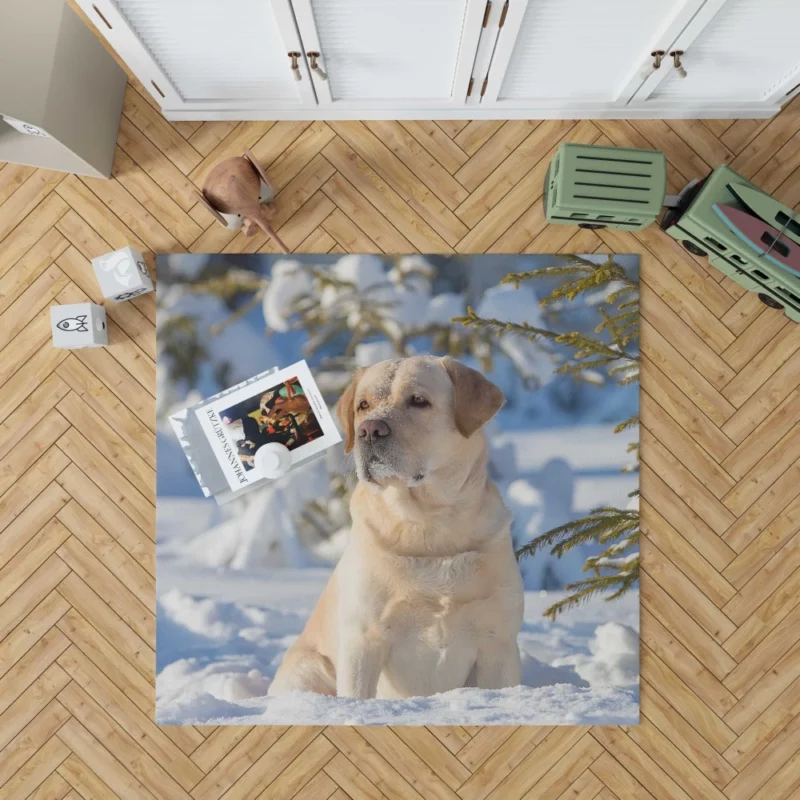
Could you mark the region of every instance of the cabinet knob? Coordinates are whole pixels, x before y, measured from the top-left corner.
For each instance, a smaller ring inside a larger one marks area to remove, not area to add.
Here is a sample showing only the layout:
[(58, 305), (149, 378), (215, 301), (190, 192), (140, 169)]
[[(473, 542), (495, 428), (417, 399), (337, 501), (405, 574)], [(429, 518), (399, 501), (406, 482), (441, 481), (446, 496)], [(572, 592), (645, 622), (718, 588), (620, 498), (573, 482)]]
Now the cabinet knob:
[(653, 60), (652, 64), (648, 64), (640, 74), (641, 80), (646, 80), (650, 75), (661, 67), (662, 60), (665, 55), (665, 51), (657, 50), (650, 53)]
[(316, 73), (322, 81), (326, 81), (328, 76), (326, 72), (317, 64), (317, 59), (321, 57), (321, 53), (314, 51), (309, 51), (307, 54), (312, 72)]
[(676, 71), (679, 77), (683, 79), (687, 77), (687, 73), (681, 62), (681, 57), (685, 52), (681, 50), (674, 50), (676, 51), (671, 51), (669, 55), (673, 58), (673, 64)]
[(303, 78), (299, 67), (298, 60), (302, 54), (296, 51), (292, 51), (287, 54), (291, 60), (290, 65), (295, 80), (299, 81)]

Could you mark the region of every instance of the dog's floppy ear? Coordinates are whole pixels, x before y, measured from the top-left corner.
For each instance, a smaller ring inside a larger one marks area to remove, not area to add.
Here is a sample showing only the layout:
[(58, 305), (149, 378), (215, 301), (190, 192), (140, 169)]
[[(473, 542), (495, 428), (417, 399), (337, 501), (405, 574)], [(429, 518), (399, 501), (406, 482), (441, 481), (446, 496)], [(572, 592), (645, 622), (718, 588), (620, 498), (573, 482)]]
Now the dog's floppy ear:
[(481, 373), (446, 356), (442, 362), (453, 384), (455, 426), (461, 434), (468, 438), (492, 418), (505, 403), (505, 398), (500, 388), (486, 378)]
[(354, 404), (356, 388), (363, 369), (359, 369), (354, 375), (352, 380), (338, 401), (336, 409), (338, 418), (345, 433), (345, 453), (348, 454), (353, 450), (355, 435), (354, 426)]

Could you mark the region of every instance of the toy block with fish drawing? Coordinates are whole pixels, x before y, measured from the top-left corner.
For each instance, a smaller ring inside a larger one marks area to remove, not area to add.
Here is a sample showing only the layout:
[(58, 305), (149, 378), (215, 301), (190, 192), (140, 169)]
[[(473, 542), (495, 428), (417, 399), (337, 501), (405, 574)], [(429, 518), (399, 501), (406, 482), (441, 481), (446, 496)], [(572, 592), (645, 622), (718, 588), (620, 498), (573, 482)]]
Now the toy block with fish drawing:
[(70, 305), (55, 305), (50, 308), (51, 327), (54, 347), (70, 349), (77, 349), (86, 347), (107, 346), (108, 338), (105, 309), (101, 306), (87, 302)]

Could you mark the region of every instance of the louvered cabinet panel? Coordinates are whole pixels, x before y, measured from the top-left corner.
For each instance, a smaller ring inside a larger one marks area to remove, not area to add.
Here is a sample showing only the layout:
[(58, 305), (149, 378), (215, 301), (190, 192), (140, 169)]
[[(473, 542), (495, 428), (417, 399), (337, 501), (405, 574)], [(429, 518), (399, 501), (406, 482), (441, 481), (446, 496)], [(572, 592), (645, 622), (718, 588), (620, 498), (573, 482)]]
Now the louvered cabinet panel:
[[(494, 94), (498, 101), (614, 102), (644, 52), (649, 53), (660, 32), (685, 2), (666, 3), (660, 0), (529, 0), (519, 23), (515, 42), (503, 74), (498, 75), (493, 61), (488, 82), (501, 81)], [(504, 37), (516, 32), (504, 30), (497, 46), (502, 49)]]
[[(80, 4), (147, 87), (168, 108), (183, 108), (199, 105), (206, 107), (289, 107), (316, 102), (308, 75), (297, 81), (291, 69), (288, 52), (299, 51), (300, 45), (289, 0), (112, 0), (77, 0)], [(301, 59), (300, 66), (305, 73), (305, 64)]]
[(318, 73), (312, 77), (320, 104), (398, 107), (407, 104), (448, 104), (456, 100), (463, 103), (480, 31), (486, 0), (293, 0), (293, 7), (306, 56), (310, 52), (320, 52), (319, 61), (328, 78), (324, 81)]
[(786, 94), (800, 79), (800, 0), (727, 0), (694, 39), (680, 47), (685, 50), (682, 61), (687, 74), (682, 79), (675, 69), (668, 69), (663, 79), (649, 96), (650, 101), (712, 100), (763, 101), (774, 95)]

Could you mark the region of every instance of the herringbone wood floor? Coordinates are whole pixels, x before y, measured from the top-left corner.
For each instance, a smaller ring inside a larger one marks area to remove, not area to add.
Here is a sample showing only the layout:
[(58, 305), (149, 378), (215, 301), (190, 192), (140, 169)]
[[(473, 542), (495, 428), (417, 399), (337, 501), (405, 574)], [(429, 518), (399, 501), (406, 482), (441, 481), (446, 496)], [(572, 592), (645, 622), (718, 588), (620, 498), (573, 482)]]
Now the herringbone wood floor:
[[(800, 202), (800, 103), (771, 121), (320, 122), (166, 123), (135, 82), (128, 88), (112, 181), (98, 181), (6, 164), (0, 171), (0, 795), (7, 798), (164, 798), (186, 800), (417, 798), (447, 800), (535, 798), (779, 800), (800, 794), (800, 330), (652, 227), (638, 235), (546, 226), (540, 200), (543, 170), (560, 140), (661, 148), (668, 155), (672, 191), (724, 161), (793, 207)], [(642, 722), (632, 728), (159, 728), (153, 723), (154, 641), (154, 296), (108, 308), (110, 347), (71, 352), (51, 348), (48, 305), (100, 298), (88, 258), (129, 243), (147, 251), (272, 251), (271, 242), (228, 234), (194, 200), (193, 189), (217, 160), (251, 147), (278, 185), (279, 234), (297, 252), (636, 252), (642, 254), (643, 440)]]

